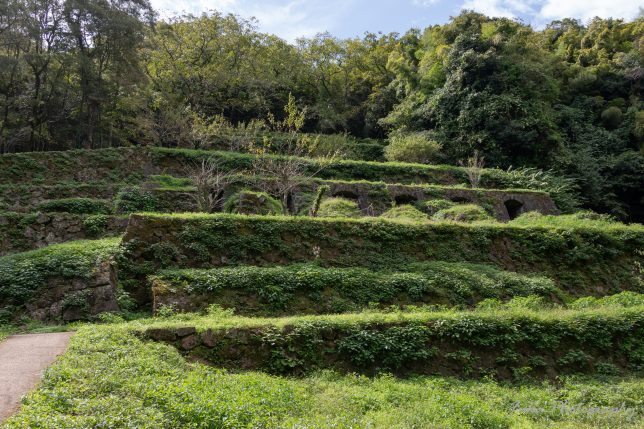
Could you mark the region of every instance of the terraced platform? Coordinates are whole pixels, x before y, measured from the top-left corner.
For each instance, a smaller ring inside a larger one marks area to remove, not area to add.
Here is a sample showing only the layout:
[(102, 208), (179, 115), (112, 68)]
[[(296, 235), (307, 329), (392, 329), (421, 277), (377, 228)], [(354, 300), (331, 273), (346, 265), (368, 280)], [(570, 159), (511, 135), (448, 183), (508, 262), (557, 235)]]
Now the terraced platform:
[[(133, 148), (0, 156), (0, 201), (6, 212), (0, 214), (0, 315), (9, 322), (29, 318), (49, 323), (91, 320), (110, 312), (146, 311), (157, 318), (123, 329), (146, 344), (165, 342), (184, 357), (231, 370), (259, 370), (277, 374), (302, 375), (321, 368), (372, 375), (385, 371), (401, 376), (416, 374), (515, 380), (519, 374), (551, 379), (571, 373), (635, 375), (642, 371), (642, 313), (644, 228), (640, 225), (625, 225), (592, 216), (561, 215), (548, 193), (538, 189), (512, 189), (510, 178), (500, 170), (484, 170), (480, 189), (465, 186), (465, 170), (457, 167), (341, 160), (332, 165), (319, 177), (302, 183), (295, 192), (290, 216), (195, 213), (194, 188), (185, 169), (208, 156), (215, 156), (231, 170), (251, 164), (250, 154), (153, 148)], [(307, 216), (308, 206), (321, 185), (329, 187), (325, 197), (353, 201), (361, 218)], [(422, 211), (424, 202), (436, 200), (454, 205), (476, 204), (486, 216), (477, 220), (439, 220)], [(378, 216), (392, 207), (417, 207), (420, 218), (389, 218)], [(226, 191), (226, 196), (270, 178), (247, 177)], [(57, 171), (55, 183), (49, 177), (52, 170)]]

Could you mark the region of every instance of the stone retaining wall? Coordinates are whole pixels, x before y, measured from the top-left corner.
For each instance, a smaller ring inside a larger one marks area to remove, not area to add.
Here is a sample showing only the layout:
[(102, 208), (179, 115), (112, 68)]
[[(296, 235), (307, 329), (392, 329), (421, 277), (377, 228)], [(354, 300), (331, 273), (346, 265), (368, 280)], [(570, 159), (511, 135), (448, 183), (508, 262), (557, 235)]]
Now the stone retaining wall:
[(127, 217), (119, 216), (99, 216), (76, 215), (64, 213), (47, 214), (41, 213), (24, 214), (20, 213), (0, 213), (0, 256), (7, 254), (31, 250), (54, 244), (75, 240), (113, 236), (121, 233), (125, 230), (128, 221)]
[(25, 311), (30, 318), (42, 321), (68, 321), (84, 320), (91, 316), (95, 316), (103, 312), (114, 312), (119, 311), (116, 295), (116, 284), (115, 273), (112, 265), (108, 260), (97, 266), (95, 275), (89, 278), (47, 278), (47, 285), (40, 289), (36, 297), (25, 304)]

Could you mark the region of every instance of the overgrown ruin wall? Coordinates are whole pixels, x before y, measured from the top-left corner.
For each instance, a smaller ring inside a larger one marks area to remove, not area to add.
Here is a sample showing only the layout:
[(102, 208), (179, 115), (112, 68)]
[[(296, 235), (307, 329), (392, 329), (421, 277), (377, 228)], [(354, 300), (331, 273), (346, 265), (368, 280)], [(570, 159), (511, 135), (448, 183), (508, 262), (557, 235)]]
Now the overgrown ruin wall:
[(455, 261), (489, 263), (505, 270), (528, 273), (539, 272), (554, 279), (563, 290), (574, 295), (606, 293), (637, 288), (635, 262), (643, 259), (635, 252), (644, 245), (644, 235), (627, 229), (601, 230), (594, 228), (557, 229), (517, 227), (490, 224), (476, 226), (445, 223), (415, 225), (377, 220), (335, 221), (325, 219), (256, 217), (225, 215), (135, 215), (131, 216), (123, 241), (127, 265), (119, 265), (119, 279), (126, 279), (134, 290), (146, 289), (146, 275), (160, 268), (205, 268), (236, 265), (268, 266), (313, 261), (323, 266), (362, 266), (379, 270), (394, 269), (402, 264), (420, 261)]
[(127, 217), (119, 216), (108, 216), (98, 215), (92, 216), (61, 213), (50, 214), (40, 213), (27, 214), (15, 213), (0, 213), (0, 256), (12, 253), (36, 249), (50, 245), (75, 240), (104, 237), (118, 234), (124, 231), (128, 221)]
[(47, 284), (42, 287), (35, 296), (25, 304), (25, 311), (30, 318), (42, 321), (67, 321), (83, 320), (101, 313), (119, 311), (116, 292), (116, 281), (114, 269), (109, 261), (103, 261), (96, 269), (95, 275), (88, 278), (65, 278), (53, 277), (47, 278)]

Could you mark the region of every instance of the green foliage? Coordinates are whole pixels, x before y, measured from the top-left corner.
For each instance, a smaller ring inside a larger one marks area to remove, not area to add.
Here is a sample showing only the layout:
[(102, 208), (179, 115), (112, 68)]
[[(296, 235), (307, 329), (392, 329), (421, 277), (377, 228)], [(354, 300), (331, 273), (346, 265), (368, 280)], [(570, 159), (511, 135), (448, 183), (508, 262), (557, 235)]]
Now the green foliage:
[(317, 214), (321, 217), (331, 217), (354, 218), (362, 216), (362, 214), (356, 201), (343, 198), (325, 198), (320, 204)]
[(389, 137), (389, 144), (385, 149), (385, 156), (388, 161), (396, 161), (427, 164), (437, 160), (440, 158), (441, 145), (435, 141), (430, 139), (425, 133), (414, 133), (410, 134), (396, 134)]
[[(532, 225), (521, 226), (491, 222), (479, 222), (471, 225), (457, 222), (406, 223), (367, 218), (362, 219), (297, 217), (188, 214), (164, 215), (144, 214), (132, 216), (124, 245), (124, 264), (118, 266), (123, 278), (133, 275), (143, 283), (142, 275), (152, 273), (164, 260), (176, 267), (210, 267), (214, 264), (223, 265), (293, 263), (317, 260), (322, 266), (359, 266), (382, 270), (389, 269), (413, 262), (441, 260), (455, 262), (493, 263), (503, 269), (519, 269), (524, 272), (538, 271), (557, 280), (565, 291), (578, 293), (599, 287), (617, 292), (636, 285), (635, 262), (642, 259), (635, 251), (644, 245), (642, 226), (615, 224), (605, 228), (579, 222), (555, 228)], [(171, 244), (175, 250), (172, 258), (158, 259), (156, 249), (161, 243)]]
[(387, 371), (398, 370), (404, 365), (426, 360), (436, 355), (438, 350), (426, 347), (430, 332), (428, 328), (422, 325), (409, 325), (398, 327), (391, 327), (383, 331), (372, 331), (356, 329), (338, 342), (338, 353), (348, 356), (351, 362), (358, 367), (371, 367), (375, 366), (379, 369)]
[(119, 239), (104, 239), (92, 241), (78, 241), (55, 245), (32, 251), (0, 257), (0, 298), (4, 304), (22, 305), (29, 299), (41, 288), (46, 287), (48, 278), (57, 278), (72, 279), (77, 278), (86, 279), (95, 274), (97, 265), (115, 254), (119, 244)]
[(432, 199), (419, 203), (419, 206), (431, 216), (441, 210), (448, 209), (454, 206), (456, 204), (450, 200), (442, 199)]
[(190, 178), (182, 177), (176, 177), (166, 174), (161, 175), (153, 175), (149, 176), (148, 181), (150, 183), (156, 185), (161, 189), (166, 190), (191, 190), (194, 188), (194, 184)]
[(591, 212), (582, 211), (566, 215), (543, 215), (537, 212), (526, 212), (509, 222), (512, 224), (528, 226), (559, 227), (587, 227), (591, 226), (597, 228), (605, 228), (618, 227), (624, 224), (607, 215), (603, 215)]
[[(523, 374), (532, 357), (537, 354), (556, 365), (550, 369), (560, 374), (595, 371), (594, 363), (609, 362), (621, 369), (638, 373), (644, 341), (641, 334), (644, 329), (644, 307), (616, 308), (607, 307), (582, 311), (539, 308), (533, 298), (521, 298), (521, 304), (499, 309), (464, 312), (417, 309), (407, 312), (376, 313), (372, 311), (350, 314), (263, 319), (232, 316), (226, 318), (190, 317), (158, 322), (151, 326), (138, 328), (151, 335), (155, 329), (170, 332), (185, 326), (195, 327), (198, 333), (208, 333), (210, 345), (202, 356), (227, 367), (234, 367), (240, 358), (250, 368), (285, 374), (300, 374), (316, 368), (332, 368), (344, 371), (358, 371), (371, 374), (384, 370), (398, 374), (421, 373), (454, 374), (469, 377), (480, 377), (490, 373), (502, 378)], [(540, 377), (546, 374), (546, 368), (540, 366), (533, 375)]]
[(473, 204), (458, 204), (451, 207), (439, 210), (431, 218), (438, 221), (443, 220), (448, 220), (460, 222), (488, 221), (492, 220), (491, 216), (480, 206)]
[(154, 294), (165, 303), (191, 303), (189, 310), (199, 310), (209, 303), (220, 303), (233, 308), (239, 314), (279, 314), (301, 312), (333, 312), (338, 302), (343, 302), (345, 309), (366, 308), (371, 303), (383, 306), (393, 304), (401, 305), (429, 303), (452, 305), (471, 305), (484, 298), (506, 299), (517, 296), (540, 295), (547, 300), (560, 299), (563, 295), (550, 279), (501, 271), (490, 266), (458, 263), (434, 262), (420, 263), (405, 267), (406, 271), (391, 271), (379, 272), (363, 268), (324, 268), (313, 265), (297, 265), (281, 267), (254, 267), (250, 266), (201, 270), (174, 270), (164, 271), (149, 278)]
[(115, 212), (121, 214), (131, 213), (141, 211), (145, 211), (149, 212), (158, 210), (160, 207), (160, 202), (152, 192), (143, 189), (137, 186), (133, 186), (131, 187), (125, 187), (120, 190), (115, 197), (114, 204)]
[(575, 309), (593, 308), (604, 307), (621, 307), (626, 308), (644, 305), (644, 296), (638, 293), (627, 291), (617, 294), (599, 298), (593, 297), (592, 296), (580, 298), (569, 304), (569, 307)]
[(328, 185), (320, 185), (318, 188), (309, 212), (309, 215), (314, 217), (318, 214), (321, 203), (325, 195), (330, 189)]
[(105, 200), (86, 198), (67, 198), (63, 199), (47, 200), (37, 205), (36, 210), (44, 212), (63, 212), (75, 214), (108, 214), (112, 212), (111, 204)]
[(277, 200), (265, 192), (256, 192), (247, 190), (243, 190), (229, 197), (224, 204), (224, 211), (228, 213), (265, 215), (276, 215), (282, 213), (282, 204)]
[[(39, 426), (45, 429), (98, 426), (106, 421), (112, 427), (166, 428), (205, 427), (219, 421), (222, 427), (344, 427), (348, 421), (352, 427), (394, 428), (441, 427), (448, 429), (503, 428), (524, 425), (540, 427), (567, 425), (585, 429), (596, 427), (634, 429), (640, 426), (642, 415), (638, 400), (644, 387), (639, 378), (562, 378), (556, 383), (527, 384), (516, 386), (491, 380), (465, 381), (454, 378), (419, 377), (400, 379), (386, 374), (370, 378), (354, 375), (343, 376), (332, 372), (318, 372), (302, 378), (275, 377), (259, 372), (230, 372), (196, 363), (189, 363), (173, 348), (163, 344), (142, 341), (121, 325), (84, 326), (72, 337), (69, 349), (45, 374), (40, 387), (26, 397), (19, 412), (5, 423), (7, 429)], [(562, 406), (576, 411), (561, 413)]]
[(61, 302), (61, 304), (63, 311), (70, 309), (80, 310), (81, 312), (85, 313), (89, 311), (89, 307), (88, 300), (92, 293), (91, 290), (86, 289), (84, 290), (76, 291), (69, 294), (65, 296)]
[(382, 214), (381, 217), (389, 219), (393, 219), (406, 220), (418, 222), (428, 221), (429, 219), (427, 215), (419, 210), (413, 206), (408, 204), (406, 205), (401, 205), (393, 207)]
[(98, 215), (90, 216), (86, 217), (83, 221), (83, 227), (86, 233), (90, 237), (98, 237), (104, 233), (108, 225), (109, 216), (100, 214)]
[(604, 126), (610, 129), (615, 129), (621, 124), (622, 120), (622, 112), (620, 108), (615, 106), (611, 106), (604, 110), (601, 114), (601, 119)]
[(572, 212), (578, 209), (581, 204), (580, 196), (578, 194), (578, 187), (572, 179), (563, 177), (550, 171), (545, 171), (533, 168), (509, 168), (502, 178), (507, 187), (544, 190), (550, 194), (559, 209), (566, 213)]

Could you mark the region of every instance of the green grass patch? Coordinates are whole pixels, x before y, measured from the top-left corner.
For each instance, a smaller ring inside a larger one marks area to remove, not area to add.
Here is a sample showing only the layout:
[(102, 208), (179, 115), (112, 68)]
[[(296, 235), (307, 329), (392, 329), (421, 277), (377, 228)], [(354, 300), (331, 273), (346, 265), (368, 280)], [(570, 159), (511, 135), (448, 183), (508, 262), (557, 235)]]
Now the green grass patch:
[(381, 217), (388, 219), (395, 219), (412, 221), (417, 222), (425, 222), (429, 220), (429, 219), (426, 213), (424, 213), (413, 206), (408, 204), (393, 207), (382, 214)]
[(234, 309), (236, 313), (260, 315), (280, 315), (304, 313), (334, 313), (357, 310), (372, 305), (413, 305), (430, 304), (452, 306), (472, 305), (484, 299), (491, 298), (506, 300), (515, 296), (537, 295), (546, 297), (548, 301), (563, 301), (565, 297), (549, 278), (519, 275), (515, 273), (502, 271), (490, 266), (460, 263), (432, 262), (403, 267), (393, 272), (379, 272), (363, 268), (325, 268), (312, 264), (266, 267), (249, 266), (203, 270), (196, 269), (165, 271), (153, 276), (149, 279), (153, 289), (155, 307), (170, 306), (182, 311), (202, 311), (211, 303)]
[(134, 287), (143, 287), (145, 276), (163, 268), (207, 268), (230, 265), (287, 265), (292, 263), (316, 261), (319, 265), (330, 267), (364, 267), (376, 270), (393, 270), (402, 265), (424, 261), (491, 263), (501, 269), (523, 273), (538, 272), (555, 280), (561, 289), (574, 296), (597, 294), (598, 290), (613, 293), (631, 289), (638, 290), (636, 264), (643, 257), (635, 251), (644, 247), (644, 227), (617, 224), (607, 227), (585, 226), (581, 220), (577, 226), (568, 228), (520, 226), (485, 222), (473, 224), (442, 222), (417, 224), (383, 219), (341, 219), (298, 217), (186, 214), (136, 214), (131, 217), (124, 239), (124, 252), (119, 264), (121, 279)]
[(110, 239), (77, 241), (50, 246), (32, 251), (0, 257), (0, 301), (6, 306), (18, 306), (23, 304), (28, 300), (41, 288), (47, 286), (47, 278), (56, 277), (71, 279), (76, 278), (88, 278), (95, 274), (95, 270), (98, 263), (114, 255), (118, 249), (120, 238), (108, 238)]
[(48, 200), (38, 204), (36, 208), (37, 211), (48, 212), (63, 212), (75, 214), (110, 214), (112, 211), (111, 203), (107, 200), (88, 198), (67, 198), (61, 199)]
[(149, 429), (166, 428), (394, 428), (398, 429), (439, 427), (448, 429), (571, 428), (591, 429), (596, 427), (630, 429), (641, 427), (644, 417), (640, 399), (644, 394), (643, 379), (607, 377), (589, 379), (577, 377), (562, 378), (556, 383), (522, 384), (511, 385), (490, 380), (468, 381), (438, 377), (420, 377), (402, 380), (386, 375), (370, 378), (354, 375), (343, 376), (332, 372), (318, 372), (303, 378), (284, 378), (256, 372), (233, 373), (195, 363), (188, 363), (174, 348), (164, 344), (142, 341), (132, 334), (128, 325), (82, 327), (72, 338), (68, 351), (47, 372), (38, 389), (27, 395), (19, 412), (5, 423), (4, 429), (29, 428), (33, 427), (63, 429), (96, 427)]
[[(609, 367), (613, 373), (641, 373), (644, 369), (644, 306), (620, 307), (604, 307), (583, 311), (536, 308), (524, 304), (532, 300), (520, 299), (520, 305), (510, 302), (506, 307), (465, 312), (434, 312), (425, 310), (387, 313), (370, 312), (350, 314), (259, 319), (235, 317), (225, 313), (217, 317), (203, 316), (158, 322), (144, 328), (145, 335), (153, 339), (171, 342), (190, 355), (230, 368), (259, 369), (278, 374), (304, 374), (314, 369), (331, 368), (345, 372), (360, 372), (370, 374), (386, 371), (401, 375), (416, 374), (435, 374), (466, 377), (496, 377), (504, 379), (554, 377), (561, 374), (584, 373), (605, 373)], [(196, 333), (191, 333), (186, 327), (196, 328)]]

